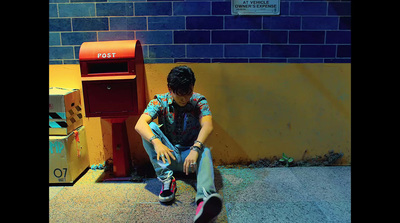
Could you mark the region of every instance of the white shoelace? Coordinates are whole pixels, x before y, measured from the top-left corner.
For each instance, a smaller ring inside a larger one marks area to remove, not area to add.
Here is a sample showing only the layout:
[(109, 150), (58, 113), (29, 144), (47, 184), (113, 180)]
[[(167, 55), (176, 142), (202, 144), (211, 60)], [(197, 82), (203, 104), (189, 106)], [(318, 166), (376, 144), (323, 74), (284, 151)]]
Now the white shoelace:
[(164, 186), (163, 190), (168, 190), (170, 189), (170, 185), (172, 178), (173, 173), (171, 172), (170, 171), (164, 180), (160, 179), (162, 178), (157, 177), (163, 184), (163, 188)]
[[(166, 178), (167, 179), (162, 180), (161, 178), (157, 177), (163, 184), (164, 186), (164, 190), (168, 190), (169, 189), (172, 178), (171, 175), (172, 177), (172, 172), (169, 172)], [(204, 187), (202, 187), (203, 193), (205, 197), (206, 200), (208, 196), (209, 198), (209, 194)]]

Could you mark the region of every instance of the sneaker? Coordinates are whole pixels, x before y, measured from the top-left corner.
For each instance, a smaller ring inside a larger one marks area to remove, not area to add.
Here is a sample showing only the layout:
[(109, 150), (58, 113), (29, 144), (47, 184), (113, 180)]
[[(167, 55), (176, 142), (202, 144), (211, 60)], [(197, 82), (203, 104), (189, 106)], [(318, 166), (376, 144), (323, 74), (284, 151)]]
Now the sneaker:
[(159, 178), (158, 178), (162, 183), (162, 187), (159, 196), (159, 201), (163, 203), (169, 202), (173, 200), (175, 198), (175, 194), (177, 190), (175, 177), (172, 176), (164, 180), (162, 180)]
[(218, 193), (214, 193), (210, 195), (206, 192), (204, 188), (203, 187), (203, 191), (205, 195), (205, 198), (198, 205), (196, 210), (196, 214), (194, 218), (194, 223), (199, 223), (208, 222), (217, 216), (220, 212), (222, 208), (222, 198)]

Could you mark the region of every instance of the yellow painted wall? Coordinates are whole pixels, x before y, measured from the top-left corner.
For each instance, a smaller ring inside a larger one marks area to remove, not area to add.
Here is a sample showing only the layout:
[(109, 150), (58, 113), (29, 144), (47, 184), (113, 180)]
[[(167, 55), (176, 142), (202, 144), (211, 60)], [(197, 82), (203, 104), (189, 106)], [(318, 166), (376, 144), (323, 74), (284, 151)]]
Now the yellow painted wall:
[[(298, 160), (304, 156), (308, 158), (325, 154), (332, 149), (336, 152), (343, 152), (342, 164), (347, 165), (351, 163), (350, 110), (350, 81), (351, 77), (350, 64), (319, 64), (255, 63), (247, 64), (215, 63), (209, 64), (201, 63), (188, 65), (192, 68), (196, 76), (195, 91), (205, 95), (209, 103), (213, 115), (214, 131), (207, 141), (207, 145), (212, 147), (212, 153), (215, 165), (226, 164), (263, 158), (281, 157), (282, 152)], [(86, 127), (89, 153), (90, 164), (96, 164), (104, 161), (112, 156), (110, 128), (110, 124), (97, 118), (84, 118), (83, 122)], [(170, 70), (179, 64), (145, 64), (147, 103), (155, 94), (168, 92), (166, 78)], [(81, 88), (79, 65), (49, 65), (49, 86), (72, 88)], [(132, 157), (135, 163), (140, 164), (149, 160), (141, 144), (141, 137), (133, 130), (138, 117), (130, 117), (127, 121), (128, 135)]]

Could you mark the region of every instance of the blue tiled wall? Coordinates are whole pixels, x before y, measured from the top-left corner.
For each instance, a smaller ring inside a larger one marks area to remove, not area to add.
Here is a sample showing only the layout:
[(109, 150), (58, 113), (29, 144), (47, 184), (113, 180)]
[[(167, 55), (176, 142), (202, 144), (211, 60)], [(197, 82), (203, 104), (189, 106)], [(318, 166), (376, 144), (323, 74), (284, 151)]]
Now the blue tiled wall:
[(49, 64), (79, 64), (79, 49), (82, 42), (91, 41), (122, 40), (139, 39), (143, 46), (143, 51), (146, 63), (200, 62), (205, 63), (219, 62), (250, 63), (268, 62), (281, 63), (351, 63), (351, 1), (330, 0), (326, 1), (310, 0), (281, 0), (281, 14), (277, 16), (231, 16), (231, 4), (230, 0), (131, 0), (49, 0)]

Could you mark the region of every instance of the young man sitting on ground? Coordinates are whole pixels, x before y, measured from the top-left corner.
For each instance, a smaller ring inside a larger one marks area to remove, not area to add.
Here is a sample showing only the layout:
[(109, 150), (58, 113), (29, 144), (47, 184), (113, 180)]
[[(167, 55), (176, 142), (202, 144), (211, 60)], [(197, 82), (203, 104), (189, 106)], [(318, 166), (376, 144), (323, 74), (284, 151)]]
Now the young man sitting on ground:
[[(162, 183), (162, 188), (159, 195), (159, 202), (169, 202), (173, 200), (177, 189), (173, 171), (182, 171), (187, 175), (191, 172), (196, 172), (197, 176), (197, 188), (196, 201), (197, 205), (196, 214), (194, 218), (194, 222), (207, 222), (217, 216), (220, 212), (222, 208), (222, 198), (216, 191), (214, 183), (214, 176), (212, 159), (210, 149), (203, 145), (213, 129), (211, 112), (206, 99), (203, 95), (193, 92), (196, 79), (192, 70), (186, 66), (179, 66), (172, 69), (168, 75), (167, 80), (167, 85), (169, 92), (162, 94), (158, 94), (151, 100), (135, 126), (135, 130), (141, 135), (144, 147), (150, 159), (158, 178)], [(158, 118), (159, 125), (151, 121)]]

